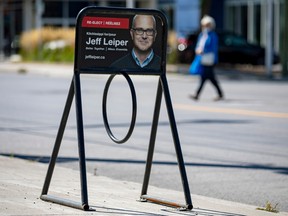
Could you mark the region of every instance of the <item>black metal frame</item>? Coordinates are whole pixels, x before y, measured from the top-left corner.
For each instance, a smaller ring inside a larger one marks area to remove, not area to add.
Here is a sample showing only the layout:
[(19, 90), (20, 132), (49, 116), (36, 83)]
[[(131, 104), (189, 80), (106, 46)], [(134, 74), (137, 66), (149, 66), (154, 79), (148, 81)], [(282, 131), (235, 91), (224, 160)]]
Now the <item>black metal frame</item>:
[[(164, 59), (161, 71), (162, 72), (152, 72), (145, 75), (159, 75), (159, 79), (152, 124), (148, 151), (147, 155), (146, 166), (140, 199), (142, 201), (148, 201), (156, 203), (175, 207), (180, 209), (189, 210), (193, 208), (188, 181), (180, 143), (169, 90), (166, 75), (166, 61)], [(74, 74), (68, 94), (65, 106), (58, 131), (55, 142), (47, 172), (41, 195), (42, 200), (56, 203), (84, 210), (86, 211), (90, 209), (88, 202), (88, 194), (86, 170), (84, 136), (82, 107), (80, 73), (87, 73), (87, 70), (79, 68), (77, 62), (77, 49), (78, 45), (77, 38), (77, 29), (76, 31), (76, 42)], [(163, 92), (165, 99), (173, 140), (183, 187), (186, 204), (180, 204), (162, 199), (156, 198), (147, 194), (152, 165), (157, 130)], [(81, 193), (81, 203), (53, 196), (48, 194), (50, 184), (62, 140), (72, 104), (74, 96), (76, 108), (78, 142), (79, 160), (80, 171)], [(82, 10), (79, 14), (77, 19), (83, 17), (86, 12), (96, 11), (103, 12), (109, 11), (110, 12), (117, 11), (123, 13), (127, 11), (135, 13), (138, 12), (149, 14), (156, 14), (162, 18), (165, 26), (167, 26), (166, 19), (164, 15), (158, 11), (152, 10), (109, 8), (89, 7)], [(98, 74), (122, 74), (125, 72), (108, 72), (89, 70), (89, 73)], [(163, 46), (163, 54), (162, 58), (166, 59), (166, 46)], [(164, 45), (167, 44), (167, 30), (164, 34)], [(137, 74), (133, 72), (128, 72), (131, 74)], [(128, 73), (124, 75), (128, 77)], [(136, 73), (139, 74), (144, 75), (140, 73)]]

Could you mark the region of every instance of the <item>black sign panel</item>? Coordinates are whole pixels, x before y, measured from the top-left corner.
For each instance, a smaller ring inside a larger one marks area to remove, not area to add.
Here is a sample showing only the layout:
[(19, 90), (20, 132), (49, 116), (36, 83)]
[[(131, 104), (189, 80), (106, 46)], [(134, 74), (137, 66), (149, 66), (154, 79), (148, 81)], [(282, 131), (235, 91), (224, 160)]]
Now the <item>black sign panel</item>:
[(88, 73), (113, 73), (126, 72), (130, 74), (159, 74), (165, 72), (166, 60), (167, 32), (167, 24), (165, 16), (160, 12), (156, 10), (129, 9), (121, 8), (87, 7), (80, 12), (77, 18), (76, 34), (75, 57), (75, 72)]

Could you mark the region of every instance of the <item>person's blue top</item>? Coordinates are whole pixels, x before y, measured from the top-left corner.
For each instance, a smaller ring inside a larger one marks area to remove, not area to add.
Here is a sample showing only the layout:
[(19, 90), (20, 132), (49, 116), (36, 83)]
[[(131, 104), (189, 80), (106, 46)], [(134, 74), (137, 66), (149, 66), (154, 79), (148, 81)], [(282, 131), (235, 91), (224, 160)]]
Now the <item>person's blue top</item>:
[[(208, 36), (205, 43), (203, 53), (208, 53), (213, 52), (215, 56), (215, 65), (218, 61), (218, 37), (215, 31), (210, 31), (206, 34), (208, 34)], [(202, 37), (203, 33), (201, 32), (198, 37), (197, 42), (196, 48), (199, 42), (201, 37)]]

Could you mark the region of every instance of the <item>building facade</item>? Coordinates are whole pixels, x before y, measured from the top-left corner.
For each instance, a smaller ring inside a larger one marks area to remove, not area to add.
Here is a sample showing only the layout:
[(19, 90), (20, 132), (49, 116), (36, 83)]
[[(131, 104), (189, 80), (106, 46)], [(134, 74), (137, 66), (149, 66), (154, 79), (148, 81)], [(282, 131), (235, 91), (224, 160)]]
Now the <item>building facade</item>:
[[(276, 52), (280, 52), (280, 34), (281, 30), (280, 26), (282, 21), (284, 20), (280, 18), (285, 14), (283, 10), (285, 2), (284, 0), (243, 0), (226, 0), (224, 4), (224, 23), (225, 29), (229, 30), (242, 35), (247, 38), (251, 42), (261, 44), (262, 46), (266, 46), (270, 36), (272, 42), (273, 48)], [(271, 36), (267, 35), (267, 32), (271, 32)]]
[(108, 6), (112, 7), (151, 8), (157, 8), (157, 0), (84, 0), (13, 0), (0, 0), (0, 56), (9, 55), (13, 54), (13, 44), (15, 44), (21, 32), (30, 30), (36, 28), (40, 28), (44, 26), (67, 27), (71, 27), (75, 26), (75, 18), (81, 9), (88, 6), (99, 6), (104, 7)]
[(15, 40), (22, 32), (35, 28), (40, 28), (43, 26), (49, 26), (70, 27), (75, 26), (75, 19), (79, 11), (84, 7), (93, 5), (98, 6), (126, 7), (147, 8), (155, 8), (163, 11), (166, 15), (168, 20), (169, 28), (175, 31), (178, 37), (184, 37), (191, 32), (198, 30), (200, 28), (199, 24), (203, 11), (203, 7), (202, 3), (204, 2), (210, 7), (204, 11), (215, 18), (217, 24), (217, 28), (224, 30), (228, 30), (242, 35), (247, 38), (249, 42), (256, 43), (266, 47), (268, 50), (280, 52), (281, 31), (285, 28), (283, 17), (285, 12), (283, 9), (285, 4), (288, 4), (288, 0), (192, 0), (95, 0), (0, 0), (0, 57), (4, 53), (7, 55), (11, 54), (11, 46)]

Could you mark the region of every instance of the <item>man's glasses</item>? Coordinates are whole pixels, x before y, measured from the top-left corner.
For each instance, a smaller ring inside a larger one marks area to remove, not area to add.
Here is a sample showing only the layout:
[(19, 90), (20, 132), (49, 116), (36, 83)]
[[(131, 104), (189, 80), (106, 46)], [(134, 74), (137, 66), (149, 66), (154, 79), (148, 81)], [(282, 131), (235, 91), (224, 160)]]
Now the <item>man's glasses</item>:
[(133, 31), (138, 35), (143, 35), (145, 31), (146, 35), (150, 36), (153, 36), (154, 35), (156, 31), (153, 29), (147, 29), (145, 30), (141, 28), (132, 28)]

